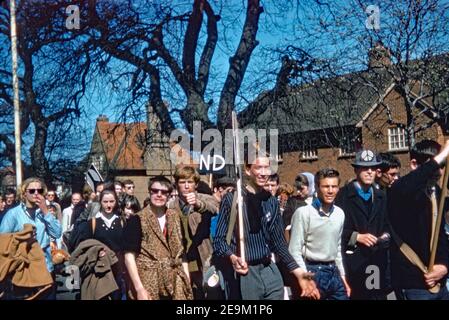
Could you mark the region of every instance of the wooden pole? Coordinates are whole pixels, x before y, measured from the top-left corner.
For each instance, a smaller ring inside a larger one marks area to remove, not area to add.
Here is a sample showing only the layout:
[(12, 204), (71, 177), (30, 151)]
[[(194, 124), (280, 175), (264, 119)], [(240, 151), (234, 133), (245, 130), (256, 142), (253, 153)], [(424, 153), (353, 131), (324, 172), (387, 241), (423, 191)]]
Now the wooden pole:
[[(449, 157), (446, 161), (446, 166), (445, 166), (443, 182), (441, 189), (441, 196), (440, 198), (438, 212), (434, 230), (432, 230), (433, 234), (433, 240), (431, 246), (431, 254), (429, 263), (428, 268), (428, 272), (432, 272), (434, 265), (435, 261), (438, 242), (444, 208), (445, 200), (447, 196), (447, 186), (449, 178), (449, 168), (448, 170), (449, 162)], [(439, 291), (439, 287), (435, 289), (433, 289), (437, 286), (434, 287), (429, 290), (432, 291), (432, 289), (437, 292)]]
[(15, 157), (16, 185), (18, 189), (22, 182), (21, 148), (21, 142), (20, 119), (20, 111), (19, 88), (19, 81), (17, 73), (18, 67), (17, 40), (16, 15), (16, 11), (15, 0), (10, 0), (10, 7), (11, 41), (12, 63), (12, 74), (14, 97), (14, 119), (15, 141)]
[(244, 232), (243, 209), (242, 188), (242, 170), (240, 160), (240, 156), (239, 147), (240, 141), (238, 133), (238, 127), (237, 116), (234, 110), (232, 113), (232, 124), (234, 143), (234, 155), (237, 183), (236, 181), (237, 193), (238, 217), (239, 248), (241, 261), (245, 262), (245, 255)]

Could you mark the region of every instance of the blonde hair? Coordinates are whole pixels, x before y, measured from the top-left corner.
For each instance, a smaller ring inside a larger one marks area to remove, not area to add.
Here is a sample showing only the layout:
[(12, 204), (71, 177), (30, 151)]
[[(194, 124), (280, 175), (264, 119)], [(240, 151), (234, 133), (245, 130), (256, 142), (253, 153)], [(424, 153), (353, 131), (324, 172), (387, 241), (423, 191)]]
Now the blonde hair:
[(200, 180), (200, 176), (197, 170), (193, 167), (184, 165), (185, 166), (180, 166), (176, 168), (174, 175), (175, 180), (176, 184), (180, 179), (186, 179), (193, 178), (195, 183), (198, 183)]
[(23, 202), (27, 201), (26, 200), (26, 194), (28, 186), (32, 183), (37, 182), (35, 183), (40, 183), (42, 189), (44, 190), (43, 195), (45, 196), (47, 192), (47, 187), (43, 180), (39, 179), (41, 178), (33, 177), (32, 177), (27, 179), (21, 184), (20, 189), (19, 199)]

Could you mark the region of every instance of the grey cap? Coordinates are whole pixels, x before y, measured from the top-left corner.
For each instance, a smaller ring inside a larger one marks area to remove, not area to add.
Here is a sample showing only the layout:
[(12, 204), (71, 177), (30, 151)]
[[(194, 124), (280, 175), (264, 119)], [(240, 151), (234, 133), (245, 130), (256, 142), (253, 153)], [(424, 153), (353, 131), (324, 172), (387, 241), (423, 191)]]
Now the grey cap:
[(355, 161), (352, 164), (353, 167), (377, 167), (381, 165), (381, 160), (380, 162), (376, 154), (371, 150), (362, 150), (356, 153)]

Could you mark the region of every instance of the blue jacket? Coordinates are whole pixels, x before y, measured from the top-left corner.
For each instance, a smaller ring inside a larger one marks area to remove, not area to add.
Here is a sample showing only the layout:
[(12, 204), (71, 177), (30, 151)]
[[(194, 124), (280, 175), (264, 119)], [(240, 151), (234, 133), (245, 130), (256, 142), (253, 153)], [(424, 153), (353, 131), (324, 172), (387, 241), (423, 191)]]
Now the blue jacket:
[(51, 214), (43, 215), (39, 208), (36, 212), (34, 220), (26, 212), (26, 208), (24, 203), (21, 204), (7, 211), (2, 220), (0, 226), (0, 233), (15, 233), (23, 230), (23, 224), (30, 223), (36, 227), (36, 238), (44, 252), (46, 257), (46, 264), (49, 272), (53, 272), (53, 265), (51, 257), (50, 238), (58, 239), (61, 235), (61, 226), (59, 221)]

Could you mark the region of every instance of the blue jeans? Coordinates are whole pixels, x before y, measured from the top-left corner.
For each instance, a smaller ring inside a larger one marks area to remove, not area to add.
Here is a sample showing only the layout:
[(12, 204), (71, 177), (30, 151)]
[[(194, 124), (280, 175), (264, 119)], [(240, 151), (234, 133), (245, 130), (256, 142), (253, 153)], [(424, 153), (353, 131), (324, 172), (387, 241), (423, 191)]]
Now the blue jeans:
[(437, 293), (432, 293), (425, 289), (402, 289), (397, 291), (399, 291), (399, 295), (397, 294), (398, 299), (403, 300), (449, 300), (449, 293), (446, 287), (442, 285), (439, 292)]
[(339, 271), (335, 264), (307, 264), (306, 262), (307, 270), (310, 272), (314, 273), (314, 279), (317, 286), (320, 292), (321, 300), (349, 300)]

